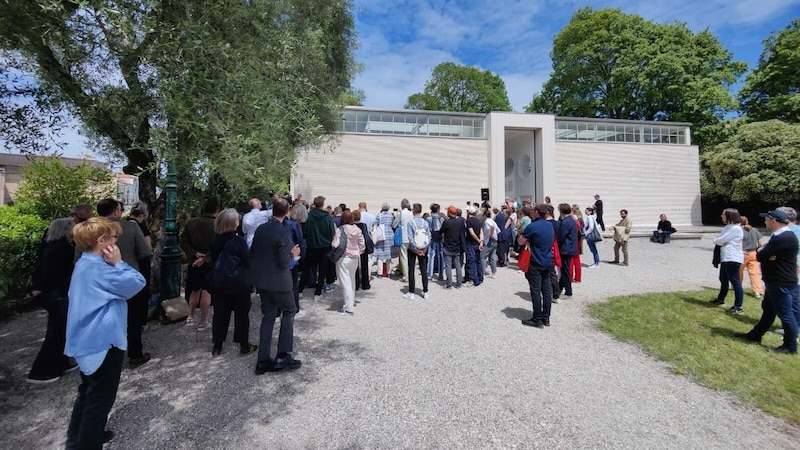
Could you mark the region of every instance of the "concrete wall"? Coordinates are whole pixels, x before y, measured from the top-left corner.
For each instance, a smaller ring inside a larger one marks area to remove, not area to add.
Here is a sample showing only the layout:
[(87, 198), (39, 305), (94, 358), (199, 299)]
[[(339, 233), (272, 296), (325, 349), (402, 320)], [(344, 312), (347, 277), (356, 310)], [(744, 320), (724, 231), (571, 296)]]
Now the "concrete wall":
[(557, 141), (555, 147), (556, 189), (550, 195), (554, 204), (565, 202), (572, 204), (577, 203), (582, 209), (594, 203), (593, 194), (599, 194), (604, 203), (604, 220), (607, 225), (616, 223), (619, 219), (619, 209), (627, 209), (635, 228), (655, 228), (661, 213), (665, 214), (675, 227), (690, 225), (702, 225), (700, 198), (698, 146), (688, 146), (626, 143)]
[(331, 150), (310, 150), (299, 155), (291, 179), (292, 195), (302, 194), (304, 199), (311, 201), (316, 195), (325, 195), (326, 203), (334, 206), (343, 203), (354, 210), (360, 201), (366, 201), (370, 212), (379, 212), (382, 202), (389, 202), (393, 208), (399, 207), (400, 200), (405, 197), (412, 203), (421, 203), (425, 212), (433, 201), (444, 206), (453, 204), (464, 209), (467, 201), (480, 201), (480, 188), (489, 187), (489, 178), (487, 140), (459, 139), (427, 137), (354, 134), (342, 134), (338, 144)]

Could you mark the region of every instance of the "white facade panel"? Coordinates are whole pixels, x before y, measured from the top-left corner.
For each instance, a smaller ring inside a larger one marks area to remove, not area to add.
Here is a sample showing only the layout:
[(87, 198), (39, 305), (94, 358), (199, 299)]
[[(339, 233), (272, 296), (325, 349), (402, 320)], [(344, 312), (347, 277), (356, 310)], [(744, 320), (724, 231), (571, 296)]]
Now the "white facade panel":
[(676, 228), (691, 225), (702, 226), (699, 177), (698, 146), (595, 142), (556, 141), (555, 148), (556, 187), (554, 191), (546, 194), (550, 196), (554, 205), (564, 202), (572, 204), (576, 203), (583, 209), (594, 202), (594, 195), (599, 194), (604, 203), (604, 220), (607, 227), (619, 221), (619, 209), (627, 209), (635, 228), (655, 228), (660, 214), (664, 213)]
[(392, 208), (398, 208), (401, 199), (406, 198), (412, 203), (421, 203), (425, 212), (433, 201), (445, 206), (452, 204), (464, 209), (467, 201), (480, 201), (480, 189), (489, 187), (488, 153), (487, 140), (358, 134), (342, 134), (338, 143), (332, 151), (312, 150), (300, 153), (292, 174), (291, 187), (293, 198), (300, 194), (309, 202), (317, 195), (326, 196), (326, 203), (334, 206), (344, 202), (350, 209), (357, 209), (358, 202), (366, 201), (370, 212), (378, 213), (383, 202), (389, 202)]

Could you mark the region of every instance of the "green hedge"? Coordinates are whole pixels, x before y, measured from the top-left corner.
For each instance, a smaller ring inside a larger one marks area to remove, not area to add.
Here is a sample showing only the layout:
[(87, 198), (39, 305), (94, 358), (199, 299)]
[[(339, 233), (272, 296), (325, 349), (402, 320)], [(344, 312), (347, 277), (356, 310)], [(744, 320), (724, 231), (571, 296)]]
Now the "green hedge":
[(22, 213), (14, 206), (1, 206), (0, 211), (0, 316), (5, 316), (10, 311), (24, 303), (24, 298), (30, 287), (31, 277), (37, 264), (36, 249), (42, 237), (43, 232), (50, 223), (36, 216)]

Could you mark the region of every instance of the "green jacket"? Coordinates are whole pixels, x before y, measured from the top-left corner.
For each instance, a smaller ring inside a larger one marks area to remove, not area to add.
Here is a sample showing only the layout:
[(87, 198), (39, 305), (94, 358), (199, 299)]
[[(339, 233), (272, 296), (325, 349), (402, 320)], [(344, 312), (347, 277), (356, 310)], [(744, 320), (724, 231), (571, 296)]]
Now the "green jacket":
[(309, 216), (307, 222), (307, 228), (308, 232), (306, 236), (307, 244), (307, 248), (311, 249), (322, 248), (330, 248), (332, 239), (334, 235), (335, 229), (334, 223), (332, 217), (325, 210), (313, 208), (309, 212)]

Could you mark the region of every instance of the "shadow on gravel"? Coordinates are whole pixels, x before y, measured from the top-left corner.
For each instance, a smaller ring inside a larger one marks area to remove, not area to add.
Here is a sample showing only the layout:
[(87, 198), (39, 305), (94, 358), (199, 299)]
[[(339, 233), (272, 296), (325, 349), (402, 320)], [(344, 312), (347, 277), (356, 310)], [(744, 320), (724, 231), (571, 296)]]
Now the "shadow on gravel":
[(526, 302), (530, 302), (531, 300), (531, 295), (529, 291), (519, 291), (515, 293), (516, 296), (526, 301)]
[(531, 314), (530, 309), (506, 307), (501, 312), (505, 314), (507, 318), (511, 319), (522, 320), (530, 318)]

